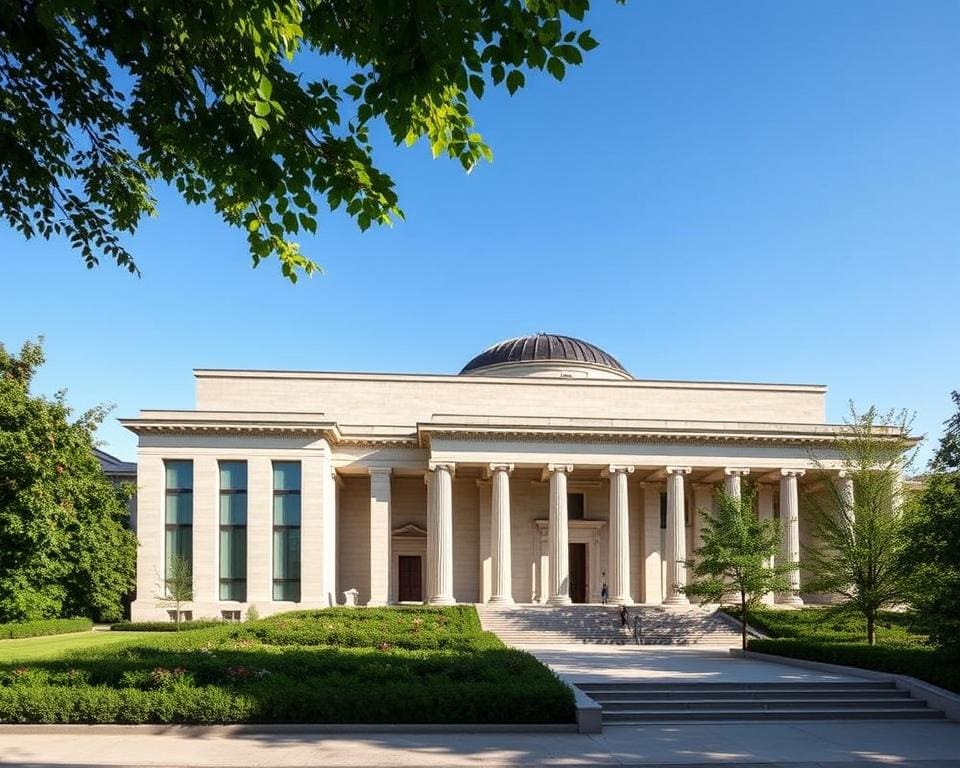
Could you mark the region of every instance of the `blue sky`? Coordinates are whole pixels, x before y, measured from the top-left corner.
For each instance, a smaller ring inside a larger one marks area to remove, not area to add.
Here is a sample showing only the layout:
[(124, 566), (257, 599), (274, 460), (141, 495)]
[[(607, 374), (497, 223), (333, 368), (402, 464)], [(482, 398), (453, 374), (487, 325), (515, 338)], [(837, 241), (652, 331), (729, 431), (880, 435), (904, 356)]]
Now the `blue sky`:
[[(160, 189), (160, 216), (144, 224), (131, 244), (144, 274), (140, 280), (108, 264), (89, 272), (65, 243), (26, 242), (0, 227), (0, 341), (11, 347), (43, 334), (48, 360), (34, 388), (47, 394), (66, 386), (73, 406), (116, 403), (115, 416), (133, 416), (141, 408), (192, 408), (194, 366), (455, 373), (472, 355), (500, 339), (538, 330), (589, 339), (617, 356), (637, 378), (775, 381), (828, 384), (828, 419), (841, 420), (849, 401), (915, 410), (917, 431), (937, 437), (950, 410), (948, 392), (960, 387), (960, 316), (956, 304), (960, 265), (960, 5), (956, 2), (699, 2), (596, 4), (589, 23), (601, 44), (562, 84), (534, 75), (518, 95), (489, 94), (475, 109), (478, 126), (494, 149), (495, 161), (466, 176), (455, 162), (431, 159), (425, 144), (408, 149), (381, 142), (377, 160), (395, 178), (408, 221), (363, 235), (341, 215), (329, 215), (303, 247), (326, 267), (326, 275), (289, 285), (272, 261), (252, 270), (241, 233), (230, 231), (207, 209), (189, 207)], [(99, 433), (109, 451), (134, 459), (135, 439), (110, 418)]]

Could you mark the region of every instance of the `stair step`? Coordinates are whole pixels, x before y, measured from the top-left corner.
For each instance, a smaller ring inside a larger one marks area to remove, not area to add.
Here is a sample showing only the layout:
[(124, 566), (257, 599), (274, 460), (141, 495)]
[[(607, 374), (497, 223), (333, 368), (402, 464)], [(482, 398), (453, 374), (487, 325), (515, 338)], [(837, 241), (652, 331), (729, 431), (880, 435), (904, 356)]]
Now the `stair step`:
[(847, 709), (824, 708), (805, 710), (774, 710), (739, 711), (702, 709), (671, 712), (626, 711), (609, 713), (604, 712), (602, 718), (604, 724), (625, 724), (689, 720), (824, 720), (849, 719), (944, 719), (944, 712), (928, 708), (912, 710), (883, 708), (871, 709)]
[(632, 683), (590, 682), (578, 683), (577, 687), (588, 693), (596, 691), (625, 691), (638, 692), (671, 691), (685, 692), (698, 690), (709, 691), (748, 691), (752, 690), (763, 691), (774, 690), (800, 692), (821, 691), (886, 690), (897, 689), (892, 681), (828, 681), (810, 682), (787, 682), (771, 681), (749, 682), (694, 682)]
[(926, 703), (912, 698), (900, 699), (856, 700), (814, 699), (793, 701), (775, 700), (708, 700), (698, 699), (686, 700), (601, 702), (604, 714), (628, 711), (662, 712), (701, 710), (721, 710), (731, 712), (778, 711), (802, 711), (827, 709), (838, 710), (882, 710), (891, 709), (906, 710), (927, 709)]
[(621, 702), (638, 702), (703, 701), (786, 701), (790, 702), (809, 701), (841, 701), (912, 700), (908, 691), (768, 691), (742, 692), (728, 691), (652, 692), (630, 692), (614, 691), (589, 693), (590, 697), (603, 704)]

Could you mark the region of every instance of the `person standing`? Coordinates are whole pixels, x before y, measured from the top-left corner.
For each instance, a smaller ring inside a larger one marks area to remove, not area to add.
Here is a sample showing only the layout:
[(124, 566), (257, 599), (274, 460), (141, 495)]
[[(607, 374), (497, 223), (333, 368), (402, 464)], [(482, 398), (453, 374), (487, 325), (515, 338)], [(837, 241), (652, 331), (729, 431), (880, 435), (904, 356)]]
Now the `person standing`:
[(602, 605), (606, 605), (608, 600), (608, 586), (605, 578), (602, 583), (601, 592), (601, 601)]

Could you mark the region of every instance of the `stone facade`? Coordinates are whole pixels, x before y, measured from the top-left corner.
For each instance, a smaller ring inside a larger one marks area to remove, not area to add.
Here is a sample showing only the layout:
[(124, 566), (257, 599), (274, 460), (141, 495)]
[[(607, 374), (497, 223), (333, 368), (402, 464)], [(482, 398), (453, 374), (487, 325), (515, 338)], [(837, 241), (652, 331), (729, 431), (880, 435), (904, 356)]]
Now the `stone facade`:
[[(197, 410), (144, 412), (122, 423), (139, 435), (138, 510), (139, 561), (134, 619), (164, 618), (169, 608), (159, 601), (171, 533), (171, 493), (189, 493), (194, 589), (193, 616), (235, 617), (254, 604), (261, 615), (294, 608), (317, 608), (344, 601), (344, 591), (356, 589), (359, 603), (540, 602), (598, 601), (605, 582), (612, 602), (682, 603), (683, 564), (700, 537), (697, 510), (709, 506), (716, 486), (738, 494), (744, 481), (756, 484), (761, 517), (781, 516), (785, 531), (783, 557), (793, 559), (810, 535), (802, 500), (842, 464), (830, 447), (844, 427), (825, 423), (825, 386), (634, 380), (621, 368), (556, 359), (504, 361), (459, 376), (196, 370)], [(242, 567), (244, 600), (223, 599), (226, 535), (222, 462), (245, 462)], [(280, 509), (285, 502), (296, 506), (297, 556), (281, 553)], [(277, 462), (299, 466), (298, 502), (279, 501)], [(192, 488), (172, 491), (164, 468), (174, 461), (192, 461)], [(278, 561), (295, 567), (295, 584), (282, 600)], [(794, 593), (780, 599), (801, 601), (803, 573)]]

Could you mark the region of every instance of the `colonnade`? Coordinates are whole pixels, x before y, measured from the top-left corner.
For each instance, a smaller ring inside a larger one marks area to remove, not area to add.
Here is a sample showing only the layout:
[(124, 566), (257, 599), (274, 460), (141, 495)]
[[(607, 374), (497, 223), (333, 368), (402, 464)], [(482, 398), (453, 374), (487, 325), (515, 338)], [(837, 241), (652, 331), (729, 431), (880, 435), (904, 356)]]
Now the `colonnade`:
[[(430, 604), (455, 604), (453, 588), (453, 463), (432, 462), (426, 475), (427, 503), (426, 598)], [(630, 583), (631, 566), (628, 477), (636, 470), (632, 465), (607, 465), (602, 474), (609, 478), (609, 544), (607, 565), (609, 600), (615, 604), (633, 604)], [(549, 480), (547, 604), (564, 605), (571, 603), (568, 546), (567, 482), (574, 465), (547, 463), (542, 476)], [(489, 603), (513, 604), (511, 572), (512, 568), (510, 478), (515, 466), (508, 463), (491, 463), (485, 468), (492, 485), (490, 526), (491, 589)], [(663, 602), (669, 606), (689, 603), (682, 590), (687, 581), (685, 563), (688, 558), (685, 528), (686, 476), (691, 474), (692, 466), (665, 466), (666, 488), (666, 532), (663, 556), (667, 564), (666, 589)], [(389, 470), (371, 470), (371, 604), (387, 603), (390, 565), (389, 540)], [(783, 526), (783, 561), (798, 564), (800, 544), (799, 530), (798, 479), (804, 475), (804, 469), (785, 468), (779, 471), (780, 520)], [(746, 468), (724, 468), (724, 489), (728, 495), (740, 498), (743, 478), (751, 472)], [(790, 572), (790, 591), (783, 601), (801, 605), (799, 569)], [(849, 495), (852, 513), (852, 480), (841, 473), (844, 493)]]

